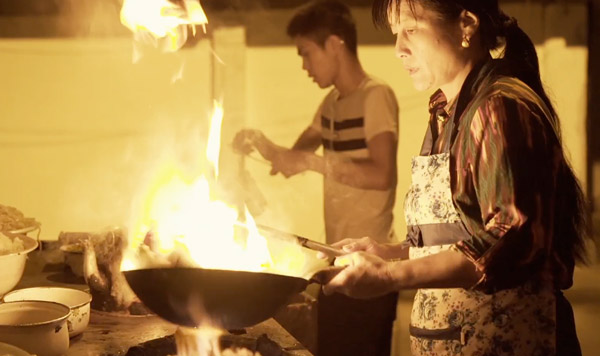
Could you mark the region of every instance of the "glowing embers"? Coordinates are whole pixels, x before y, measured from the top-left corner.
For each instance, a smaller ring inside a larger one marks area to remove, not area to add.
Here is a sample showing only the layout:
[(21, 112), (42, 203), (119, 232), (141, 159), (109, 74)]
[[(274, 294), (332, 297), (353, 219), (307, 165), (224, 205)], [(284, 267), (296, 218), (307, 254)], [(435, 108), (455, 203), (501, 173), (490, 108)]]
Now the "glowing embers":
[(233, 334), (223, 331), (205, 329), (180, 329), (173, 335), (145, 342), (129, 349), (126, 356), (164, 356), (177, 354), (181, 356), (193, 355), (198, 356), (233, 356), (259, 355), (264, 356), (280, 356), (290, 354), (285, 350), (290, 346), (297, 350), (302, 350), (302, 347), (296, 344), (290, 345), (277, 343), (278, 339), (293, 340), (286, 334), (277, 335), (278, 328), (271, 330), (275, 335), (268, 336), (262, 333), (258, 336), (247, 334)]
[(222, 345), (220, 338), (225, 332), (212, 328), (202, 327), (200, 328), (178, 328), (175, 334), (175, 339), (178, 356), (262, 356), (261, 353), (252, 351), (252, 339), (247, 340), (247, 347), (240, 345)]

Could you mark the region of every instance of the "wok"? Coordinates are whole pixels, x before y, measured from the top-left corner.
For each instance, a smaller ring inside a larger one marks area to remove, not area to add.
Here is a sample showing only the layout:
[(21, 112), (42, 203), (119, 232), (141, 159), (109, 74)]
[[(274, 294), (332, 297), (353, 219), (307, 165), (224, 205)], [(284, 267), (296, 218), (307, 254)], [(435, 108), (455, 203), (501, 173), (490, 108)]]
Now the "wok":
[[(124, 271), (124, 275), (131, 288), (143, 303), (153, 312), (164, 319), (181, 326), (196, 327), (207, 321), (229, 330), (245, 328), (261, 322), (271, 317), (282, 307), (287, 304), (294, 295), (304, 290), (310, 282), (325, 283), (340, 271), (340, 267), (331, 267), (320, 270), (310, 279), (260, 272), (222, 270), (191, 267), (175, 267), (173, 268), (155, 268)], [(327, 245), (314, 242), (313, 247), (331, 255), (339, 255), (343, 253)]]

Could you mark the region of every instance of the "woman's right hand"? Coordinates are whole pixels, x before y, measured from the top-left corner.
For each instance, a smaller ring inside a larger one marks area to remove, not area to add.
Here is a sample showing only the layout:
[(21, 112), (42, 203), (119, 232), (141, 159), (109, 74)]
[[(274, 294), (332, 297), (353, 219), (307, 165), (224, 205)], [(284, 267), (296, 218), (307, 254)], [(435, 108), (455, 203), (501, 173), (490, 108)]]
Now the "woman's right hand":
[(341, 293), (354, 298), (363, 299), (367, 299), (381, 296), (396, 290), (396, 282), (392, 272), (393, 264), (371, 253), (361, 252), (355, 252), (339, 257), (335, 259), (335, 266), (339, 269), (333, 277), (322, 287), (324, 294), (329, 295), (335, 292)]

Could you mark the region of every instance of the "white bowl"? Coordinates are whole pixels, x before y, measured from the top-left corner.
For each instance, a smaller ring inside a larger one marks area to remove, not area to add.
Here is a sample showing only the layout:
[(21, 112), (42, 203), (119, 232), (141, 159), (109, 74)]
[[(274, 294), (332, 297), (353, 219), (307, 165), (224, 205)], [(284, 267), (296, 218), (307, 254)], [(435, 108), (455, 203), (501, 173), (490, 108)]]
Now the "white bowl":
[(18, 235), (7, 233), (3, 234), (13, 240), (18, 237), (22, 240), (25, 246), (25, 250), (18, 252), (0, 255), (0, 296), (13, 289), (20, 280), (23, 274), (25, 266), (27, 254), (37, 248), (38, 244), (36, 240), (24, 235)]
[(31, 225), (14, 230), (9, 231), (10, 233), (15, 234), (23, 234), (25, 235), (31, 232), (38, 230), (38, 234), (41, 229), (41, 224), (37, 222), (36, 222)]
[(71, 314), (67, 320), (69, 336), (73, 337), (82, 333), (89, 323), (90, 315), (90, 304), (92, 297), (90, 293), (78, 289), (59, 287), (34, 287), (15, 290), (6, 294), (3, 299), (5, 302), (24, 301), (46, 301), (59, 303), (67, 306), (71, 309)]
[(22, 301), (18, 302), (7, 302), (0, 305), (0, 341), (16, 346), (32, 354), (39, 356), (60, 356), (65, 354), (69, 346), (69, 337), (66, 322), (71, 310), (67, 306), (53, 302), (37, 301)]

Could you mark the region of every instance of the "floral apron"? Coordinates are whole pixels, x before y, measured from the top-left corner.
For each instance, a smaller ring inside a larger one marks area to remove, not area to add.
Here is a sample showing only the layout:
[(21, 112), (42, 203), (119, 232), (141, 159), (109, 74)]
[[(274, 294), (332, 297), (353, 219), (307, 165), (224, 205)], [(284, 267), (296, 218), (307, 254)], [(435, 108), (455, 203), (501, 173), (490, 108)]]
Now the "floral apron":
[[(447, 289), (419, 289), (415, 295), (409, 329), (412, 355), (511, 355), (555, 355), (555, 299), (553, 287), (527, 284), (520, 287), (489, 294), (461, 288)], [(470, 238), (453, 204), (450, 183), (450, 155), (446, 146), (445, 153), (414, 157), (412, 161), (412, 184), (407, 194), (405, 204), (405, 216), (408, 228), (419, 230), (417, 241), (411, 241), (409, 253), (410, 259), (420, 258), (447, 250), (458, 241)]]

